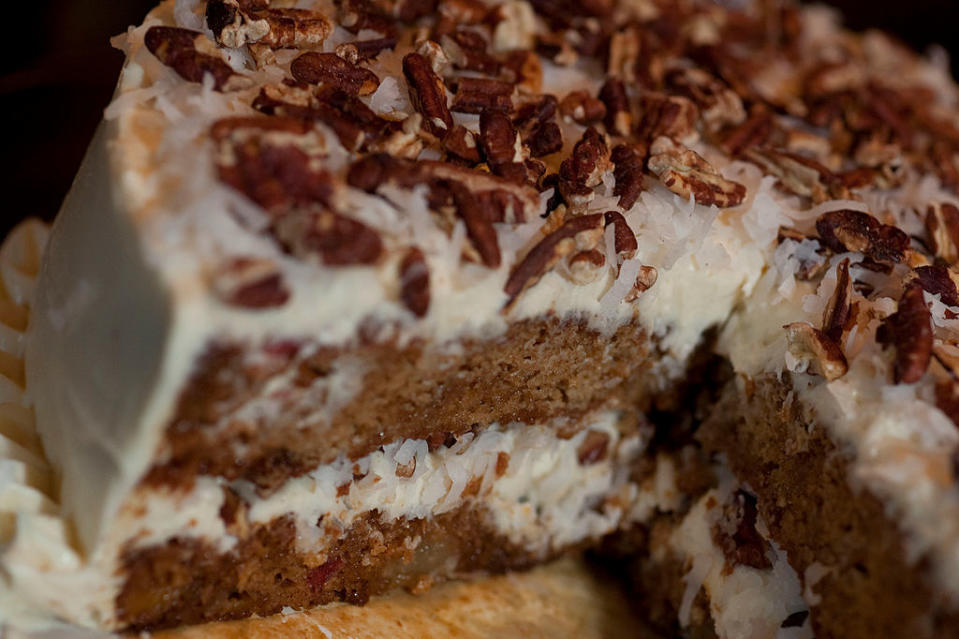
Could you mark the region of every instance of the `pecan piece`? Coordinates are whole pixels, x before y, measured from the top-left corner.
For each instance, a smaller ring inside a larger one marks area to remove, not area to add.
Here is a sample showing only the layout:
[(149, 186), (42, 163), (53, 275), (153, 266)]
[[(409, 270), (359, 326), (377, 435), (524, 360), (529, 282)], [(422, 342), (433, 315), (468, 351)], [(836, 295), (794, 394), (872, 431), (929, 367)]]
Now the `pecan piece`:
[(768, 570), (773, 567), (768, 555), (770, 548), (768, 543), (758, 532), (756, 527), (758, 516), (757, 502), (754, 496), (742, 490), (738, 490), (731, 497), (731, 501), (723, 507), (723, 517), (712, 527), (712, 537), (724, 553), (727, 563), (731, 566), (745, 565), (760, 570)]
[(521, 184), (526, 181), (526, 169), (523, 163), (522, 145), (518, 134), (514, 128), (510, 119), (504, 113), (496, 111), (485, 111), (480, 117), (480, 141), (484, 156), (494, 174)]
[(698, 111), (694, 103), (688, 99), (680, 96), (669, 96), (649, 93), (642, 98), (643, 116), (640, 122), (638, 138), (642, 141), (651, 142), (661, 137), (666, 137), (682, 144), (692, 144), (698, 140), (698, 134), (695, 127), (698, 116)]
[(248, 257), (240, 257), (230, 261), (218, 270), (213, 279), (213, 288), (218, 297), (227, 304), (250, 309), (262, 309), (283, 306), (291, 295), (284, 283), (282, 274), (274, 261), (266, 258)]
[(483, 205), (483, 201), (477, 198), (475, 193), (459, 183), (452, 183), (450, 187), (457, 214), (463, 219), (469, 237), (484, 265), (490, 268), (498, 268), (501, 262), (501, 255), (497, 236), (491, 216)]
[(818, 203), (831, 199), (846, 199), (850, 195), (841, 180), (824, 166), (815, 161), (797, 154), (769, 149), (751, 148), (745, 151), (745, 157), (768, 173), (780, 179), (779, 184), (794, 194), (810, 198), (813, 202)]
[(849, 270), (850, 259), (846, 258), (838, 265), (836, 270), (837, 280), (835, 289), (824, 310), (823, 323), (823, 332), (829, 339), (838, 344), (841, 342), (844, 331), (850, 321), (852, 313), (852, 283)]
[(591, 96), (587, 90), (576, 90), (567, 94), (559, 104), (559, 110), (563, 116), (569, 118), (582, 125), (594, 124), (602, 120), (606, 114), (606, 106), (602, 101)]
[(601, 182), (603, 173), (610, 168), (609, 150), (603, 136), (594, 128), (590, 126), (576, 144), (570, 156), (561, 163), (560, 172), (559, 190), (566, 202), (575, 210), (582, 210), (593, 197), (593, 188)]
[(694, 199), (697, 204), (722, 208), (735, 207), (742, 203), (746, 194), (746, 188), (741, 184), (725, 179), (703, 158), (693, 151), (675, 144), (665, 137), (660, 137), (651, 146), (651, 155), (647, 164), (650, 171), (657, 176), (669, 190), (686, 199)]
[(624, 299), (624, 301), (629, 302), (635, 301), (641, 294), (654, 286), (658, 279), (658, 271), (655, 267), (644, 265), (641, 266), (631, 289)]
[(930, 247), (934, 254), (950, 264), (955, 264), (959, 259), (959, 208), (949, 202), (929, 204), (925, 220), (925, 226), (928, 234)]
[(202, 82), (208, 73), (213, 79), (215, 91), (239, 90), (251, 86), (252, 82), (247, 78), (234, 72), (232, 68), (221, 58), (201, 52), (197, 48), (198, 41), (207, 40), (202, 33), (185, 29), (163, 26), (155, 26), (148, 29), (144, 38), (147, 49), (165, 65), (172, 68), (183, 78), (191, 82)]
[(664, 78), (667, 86), (672, 92), (691, 99), (699, 108), (702, 119), (708, 130), (715, 131), (726, 125), (738, 126), (746, 120), (746, 114), (741, 98), (719, 79), (702, 69), (693, 67), (669, 71)]
[(511, 96), (513, 92), (513, 85), (509, 83), (486, 78), (462, 77), (457, 82), (457, 88), (451, 107), (452, 111), (467, 113), (480, 114), (488, 110), (507, 112), (512, 111), (513, 106)]
[(551, 95), (543, 95), (537, 99), (524, 104), (518, 109), (513, 121), (519, 132), (523, 141), (529, 148), (531, 157), (542, 157), (560, 151), (563, 145), (563, 138), (561, 130), (554, 120), (558, 107), (557, 99)]
[(336, 54), (354, 65), (362, 61), (370, 60), (375, 58), (384, 50), (391, 50), (395, 48), (397, 43), (397, 37), (386, 37), (368, 40), (355, 41), (338, 45), (335, 49)]
[(401, 261), (399, 266), (400, 278), (401, 298), (405, 306), (418, 317), (426, 316), (430, 302), (430, 274), (422, 251), (416, 247), (412, 247), (406, 253)]
[(590, 214), (571, 218), (536, 244), (523, 259), (514, 268), (504, 288), (508, 298), (504, 311), (509, 309), (521, 293), (534, 285), (563, 258), (577, 249), (584, 250), (595, 248), (603, 234), (603, 214)]
[(332, 22), (321, 13), (312, 10), (286, 8), (278, 9), (251, 6), (245, 7), (237, 0), (208, 0), (206, 14), (207, 22), (219, 44), (231, 48), (237, 48), (254, 43), (276, 48), (297, 48), (314, 47), (323, 43), (333, 30)]
[(453, 126), (452, 116), (447, 105), (446, 90), (445, 85), (440, 77), (434, 72), (426, 58), (417, 53), (408, 53), (403, 60), (403, 71), (408, 83), (410, 100), (416, 110), (424, 117), (424, 121), (427, 131), (439, 138), (443, 138)]
[(629, 100), (626, 91), (625, 85), (621, 79), (613, 77), (606, 80), (599, 92), (599, 98), (605, 106), (605, 117), (604, 122), (609, 133), (620, 136), (628, 136), (632, 127), (632, 117)]
[(581, 284), (587, 284), (596, 280), (606, 263), (606, 258), (603, 252), (596, 249), (591, 249), (574, 254), (569, 258), (568, 267), (570, 277), (574, 283)]
[(644, 155), (636, 146), (628, 144), (621, 144), (612, 149), (611, 158), (614, 165), (614, 175), (615, 179), (614, 194), (619, 197), (618, 205), (625, 211), (631, 209), (643, 191)]
[(959, 289), (956, 282), (956, 276), (948, 267), (941, 265), (928, 265), (919, 267), (914, 270), (915, 280), (924, 290), (932, 295), (939, 295), (941, 303), (951, 306), (959, 306)]
[(882, 224), (875, 218), (867, 213), (845, 209), (826, 213), (817, 219), (816, 226), (821, 242), (828, 248), (838, 253), (845, 251), (860, 252), (877, 263), (901, 262), (909, 245), (909, 236), (896, 227)]
[(800, 365), (796, 372), (802, 372), (823, 377), (828, 381), (832, 381), (841, 377), (848, 371), (847, 361), (839, 345), (823, 333), (804, 321), (786, 325), (788, 352)]
[(609, 211), (604, 214), (605, 227), (613, 226), (614, 240), (614, 247), (617, 257), (618, 263), (621, 264), (625, 261), (634, 257), (638, 247), (637, 239), (624, 216), (619, 211)]
[(720, 146), (731, 156), (738, 156), (748, 149), (752, 147), (765, 145), (773, 131), (773, 120), (771, 112), (762, 105), (758, 105), (752, 111), (749, 117), (746, 121), (727, 132), (724, 136)]
[[(805, 258), (799, 259), (799, 269), (796, 274), (797, 279), (805, 281), (809, 281), (815, 279), (824, 272), (828, 264), (826, 257), (832, 253), (826, 248), (820, 247), (816, 252), (818, 257), (811, 259)], [(777, 243), (781, 244), (786, 241), (801, 242), (805, 240), (809, 240), (814, 242), (819, 246), (819, 240), (815, 237), (808, 237), (796, 229), (780, 226), (777, 236)]]
[(577, 448), (577, 457), (581, 465), (590, 465), (599, 462), (606, 456), (610, 440), (609, 434), (589, 429), (584, 438)]
[(375, 31), (387, 37), (396, 37), (398, 29), (396, 18), (385, 11), (371, 0), (341, 0), (337, 3), (339, 8), (338, 15), (340, 25), (353, 34), (366, 30)]
[(443, 141), (444, 147), (448, 153), (470, 164), (477, 164), (481, 162), (482, 158), (473, 132), (460, 125), (455, 125)]
[(329, 172), (315, 166), (313, 159), (326, 154), (325, 140), (309, 123), (289, 118), (273, 117), (236, 117), (216, 121), (211, 130), (211, 137), (218, 146), (217, 169), (221, 180), (244, 194), (269, 212), (275, 215), (297, 206), (315, 203), (328, 204), (334, 188)]
[(380, 80), (371, 70), (356, 66), (343, 58), (333, 53), (307, 52), (295, 59), (291, 64), (290, 71), (295, 80), (309, 84), (322, 84), (336, 88), (350, 94), (364, 96), (372, 93), (378, 88)]
[(911, 384), (920, 380), (929, 366), (932, 354), (933, 340), (933, 332), (930, 312), (925, 303), (923, 289), (916, 281), (907, 286), (899, 302), (897, 311), (884, 319), (877, 333), (877, 341), (884, 346), (893, 346), (895, 350), (893, 377), (895, 383)]
[(455, 68), (493, 75), (499, 73), (501, 63), (489, 54), (487, 41), (479, 32), (465, 28), (458, 28), (451, 33), (442, 35), (439, 41)]
[(313, 209), (296, 212), (283, 216), (274, 224), (272, 232), (287, 251), (294, 255), (303, 257), (316, 254), (326, 266), (342, 266), (364, 264), (374, 264), (380, 258), (383, 248), (379, 234), (373, 229), (361, 222), (326, 209)]

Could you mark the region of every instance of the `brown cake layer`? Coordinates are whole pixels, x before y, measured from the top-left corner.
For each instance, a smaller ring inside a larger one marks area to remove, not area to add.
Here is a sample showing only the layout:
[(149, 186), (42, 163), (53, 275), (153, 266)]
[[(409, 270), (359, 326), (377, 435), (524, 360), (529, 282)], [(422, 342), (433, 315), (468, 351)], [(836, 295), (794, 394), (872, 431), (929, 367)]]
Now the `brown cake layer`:
[(708, 449), (725, 454), (736, 476), (758, 495), (758, 509), (767, 523), (773, 539), (786, 551), (790, 563), (802, 578), (813, 564), (828, 569), (828, 573), (809, 587), (822, 600), (812, 608), (812, 622), (816, 637), (841, 639), (904, 638), (959, 636), (959, 611), (949, 607), (930, 582), (928, 558), (912, 563), (907, 560), (898, 523), (886, 516), (882, 502), (866, 490), (853, 488), (849, 474), (851, 460), (848, 453), (834, 443), (822, 425), (804, 418), (805, 411), (791, 392), (790, 384), (771, 375), (746, 384), (745, 392), (735, 382), (728, 385), (712, 416), (698, 432)]
[[(243, 345), (223, 343), (212, 345), (189, 381), (165, 435), (170, 455), (150, 471), (146, 483), (187, 486), (197, 474), (249, 480), (268, 490), (346, 452), (353, 460), (400, 438), (426, 439), (439, 445), (447, 438), (494, 423), (543, 423), (560, 416), (574, 421), (597, 407), (646, 410), (653, 402), (654, 389), (662, 382), (647, 373), (659, 354), (646, 333), (633, 321), (607, 336), (588, 327), (585, 321), (564, 321), (551, 317), (514, 323), (503, 336), (485, 341), (468, 340), (450, 347), (363, 340), (349, 348), (324, 348), (304, 358), (301, 354), (309, 345), (290, 341), (271, 343), (252, 353)], [(326, 422), (311, 421), (307, 410), (320, 407), (315, 401), (301, 401), (312, 383), (336, 370), (346, 359), (365, 368), (360, 391)], [(281, 399), (275, 418), (248, 419), (232, 417), (236, 410), (260, 396), (269, 382), (292, 372), (294, 376), (289, 392)], [(665, 394), (656, 401), (669, 401)]]
[(301, 609), (337, 601), (362, 604), (374, 596), (400, 587), (417, 593), (453, 575), (480, 571), (496, 573), (531, 567), (549, 557), (536, 556), (504, 539), (491, 527), (482, 508), (468, 505), (433, 518), (384, 522), (374, 513), (359, 519), (329, 551), (323, 563), (296, 550), (294, 522), (288, 516), (254, 528), (231, 552), (219, 553), (214, 544), (195, 540), (173, 540), (165, 545), (127, 552), (122, 561), (126, 582), (117, 600), (120, 621), (130, 630), (144, 630), (278, 613), (286, 606)]

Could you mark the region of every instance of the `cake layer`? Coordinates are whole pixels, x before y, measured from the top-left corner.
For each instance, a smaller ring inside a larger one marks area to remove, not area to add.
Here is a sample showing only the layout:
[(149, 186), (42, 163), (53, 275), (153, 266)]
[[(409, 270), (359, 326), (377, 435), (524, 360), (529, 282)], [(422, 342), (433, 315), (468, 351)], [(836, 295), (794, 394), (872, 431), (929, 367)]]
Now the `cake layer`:
[[(940, 579), (951, 574), (943, 556), (931, 549), (919, 550), (921, 542), (897, 513), (896, 506), (860, 473), (862, 457), (831, 436), (832, 427), (820, 408), (805, 402), (789, 381), (769, 375), (754, 379), (747, 391), (742, 385), (731, 384), (713, 416), (700, 433), (710, 447), (727, 455), (732, 468), (759, 495), (759, 509), (768, 524), (771, 537), (787, 552), (791, 565), (802, 577), (811, 602), (812, 622), (817, 637), (869, 637), (878, 634), (893, 637), (949, 637), (959, 632), (959, 610)], [(952, 525), (949, 501), (941, 501), (942, 512), (928, 522), (930, 526), (946, 528)], [(943, 467), (939, 481), (952, 482), (949, 469)], [(897, 465), (908, 462), (906, 457), (890, 461)]]
[(638, 323), (629, 322), (610, 335), (589, 328), (584, 320), (552, 318), (514, 322), (503, 336), (490, 340), (463, 340), (451, 348), (449, 344), (379, 342), (334, 348), (289, 340), (248, 347), (236, 344), (213, 344), (203, 356), (187, 384), (165, 434), (159, 459), (143, 481), (151, 485), (188, 485), (200, 474), (250, 481), (265, 490), (274, 490), (287, 480), (344, 454), (353, 460), (397, 439), (425, 439), (435, 448), (447, 438), (478, 431), (493, 423), (544, 423), (562, 417), (574, 425), (584, 415), (598, 408), (631, 410), (671, 401), (653, 370), (659, 353)]

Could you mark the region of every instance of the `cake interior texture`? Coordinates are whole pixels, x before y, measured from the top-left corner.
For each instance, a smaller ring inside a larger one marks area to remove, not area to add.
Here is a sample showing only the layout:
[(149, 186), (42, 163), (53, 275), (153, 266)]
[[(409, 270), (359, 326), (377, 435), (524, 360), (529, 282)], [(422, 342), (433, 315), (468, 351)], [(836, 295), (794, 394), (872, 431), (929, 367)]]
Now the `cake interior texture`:
[(458, 578), (526, 569), (569, 553), (589, 551), (621, 567), (651, 623), (663, 632), (722, 637), (927, 637), (959, 635), (959, 493), (956, 489), (959, 352), (959, 93), (939, 52), (921, 58), (882, 33), (845, 31), (833, 11), (789, 3), (633, 2), (327, 0), (167, 0), (113, 43), (127, 55), (117, 92), (48, 240), (40, 226), (23, 227), (5, 244), (0, 369), (10, 384), (0, 420), (10, 506), (3, 506), (0, 610), (18, 609), (18, 624), (54, 619), (105, 630), (146, 631), (342, 602), (360, 604), (399, 588), (416, 593)]

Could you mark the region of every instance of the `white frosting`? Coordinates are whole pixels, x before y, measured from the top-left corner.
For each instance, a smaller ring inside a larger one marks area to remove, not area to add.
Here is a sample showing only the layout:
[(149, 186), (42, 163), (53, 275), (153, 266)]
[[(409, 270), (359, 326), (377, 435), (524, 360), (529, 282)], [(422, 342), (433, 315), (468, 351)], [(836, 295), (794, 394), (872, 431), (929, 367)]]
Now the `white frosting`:
[[(727, 469), (720, 472), (725, 478), (718, 489), (711, 490), (700, 497), (669, 537), (667, 548), (655, 549), (661, 553), (668, 550), (686, 563), (689, 569), (685, 577), (686, 587), (679, 612), (680, 624), (685, 627), (690, 623), (693, 602), (700, 591), (705, 591), (716, 634), (719, 639), (808, 639), (813, 636), (808, 616), (801, 627), (781, 628), (782, 623), (792, 614), (808, 610), (799, 577), (789, 565), (784, 552), (773, 543), (767, 556), (771, 564), (771, 569), (758, 569), (743, 565), (728, 566), (725, 555), (714, 539), (712, 530), (722, 513), (722, 507), (735, 487)], [(760, 517), (756, 526), (758, 532), (764, 534), (765, 524)]]

